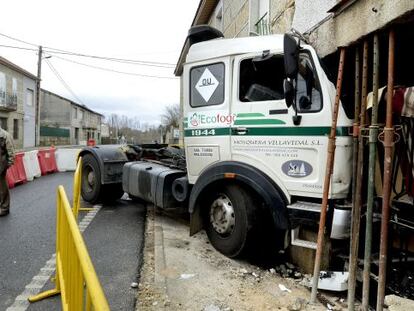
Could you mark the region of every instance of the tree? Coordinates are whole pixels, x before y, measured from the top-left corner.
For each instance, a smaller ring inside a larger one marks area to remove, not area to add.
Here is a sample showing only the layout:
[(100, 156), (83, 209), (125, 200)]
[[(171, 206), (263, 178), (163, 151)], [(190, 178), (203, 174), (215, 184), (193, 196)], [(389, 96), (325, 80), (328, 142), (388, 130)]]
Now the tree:
[(171, 126), (175, 128), (179, 126), (179, 124), (181, 117), (180, 107), (179, 104), (174, 104), (165, 107), (164, 112), (161, 116), (161, 121), (163, 126), (168, 130)]

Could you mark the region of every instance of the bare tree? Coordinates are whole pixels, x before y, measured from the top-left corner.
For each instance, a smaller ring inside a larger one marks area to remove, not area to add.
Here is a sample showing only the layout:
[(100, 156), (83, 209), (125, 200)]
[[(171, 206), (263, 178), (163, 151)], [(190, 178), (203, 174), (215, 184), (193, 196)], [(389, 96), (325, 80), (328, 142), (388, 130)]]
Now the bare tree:
[(164, 112), (161, 116), (162, 125), (166, 128), (168, 129), (172, 126), (174, 127), (178, 127), (181, 117), (180, 107), (179, 104), (174, 104), (165, 107)]

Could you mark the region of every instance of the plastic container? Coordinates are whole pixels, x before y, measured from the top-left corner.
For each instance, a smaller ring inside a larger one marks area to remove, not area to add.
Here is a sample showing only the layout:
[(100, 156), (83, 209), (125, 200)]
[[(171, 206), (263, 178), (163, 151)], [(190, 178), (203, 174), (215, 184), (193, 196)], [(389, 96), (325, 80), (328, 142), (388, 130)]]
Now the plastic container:
[(38, 159), (41, 172), (42, 175), (53, 173), (58, 171), (57, 168), (55, 154), (56, 149), (52, 148), (48, 149), (46, 149), (38, 150)]

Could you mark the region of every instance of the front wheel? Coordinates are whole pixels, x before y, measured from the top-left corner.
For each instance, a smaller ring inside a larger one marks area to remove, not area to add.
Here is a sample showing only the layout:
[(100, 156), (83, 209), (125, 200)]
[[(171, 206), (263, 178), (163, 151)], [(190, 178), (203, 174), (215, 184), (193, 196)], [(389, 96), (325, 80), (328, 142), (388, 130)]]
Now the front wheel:
[(212, 199), (206, 201), (207, 205), (205, 209), (206, 212), (204, 217), (206, 232), (211, 243), (218, 251), (231, 258), (241, 255), (248, 245), (252, 235), (252, 230), (254, 227), (254, 215), (256, 208), (251, 194), (238, 185), (234, 184), (218, 188), (210, 193)]

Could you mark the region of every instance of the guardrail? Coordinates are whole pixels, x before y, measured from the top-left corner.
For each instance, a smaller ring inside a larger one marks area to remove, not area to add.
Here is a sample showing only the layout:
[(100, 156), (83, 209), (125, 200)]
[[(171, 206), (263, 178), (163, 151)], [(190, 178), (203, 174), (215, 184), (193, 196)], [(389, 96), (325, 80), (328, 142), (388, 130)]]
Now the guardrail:
[[(83, 239), (78, 227), (74, 212), (71, 208), (63, 186), (59, 186), (57, 192), (57, 224), (56, 247), (56, 265), (55, 288), (44, 292), (34, 296), (29, 297), (29, 302), (35, 302), (61, 293), (62, 310), (100, 310), (105, 311), (110, 309), (94, 268)], [(78, 170), (78, 175), (79, 187), (73, 191), (75, 193), (80, 190), (80, 174)], [(79, 209), (80, 199), (76, 202), (74, 197), (74, 205)], [(78, 160), (78, 167), (81, 167), (81, 160)]]

